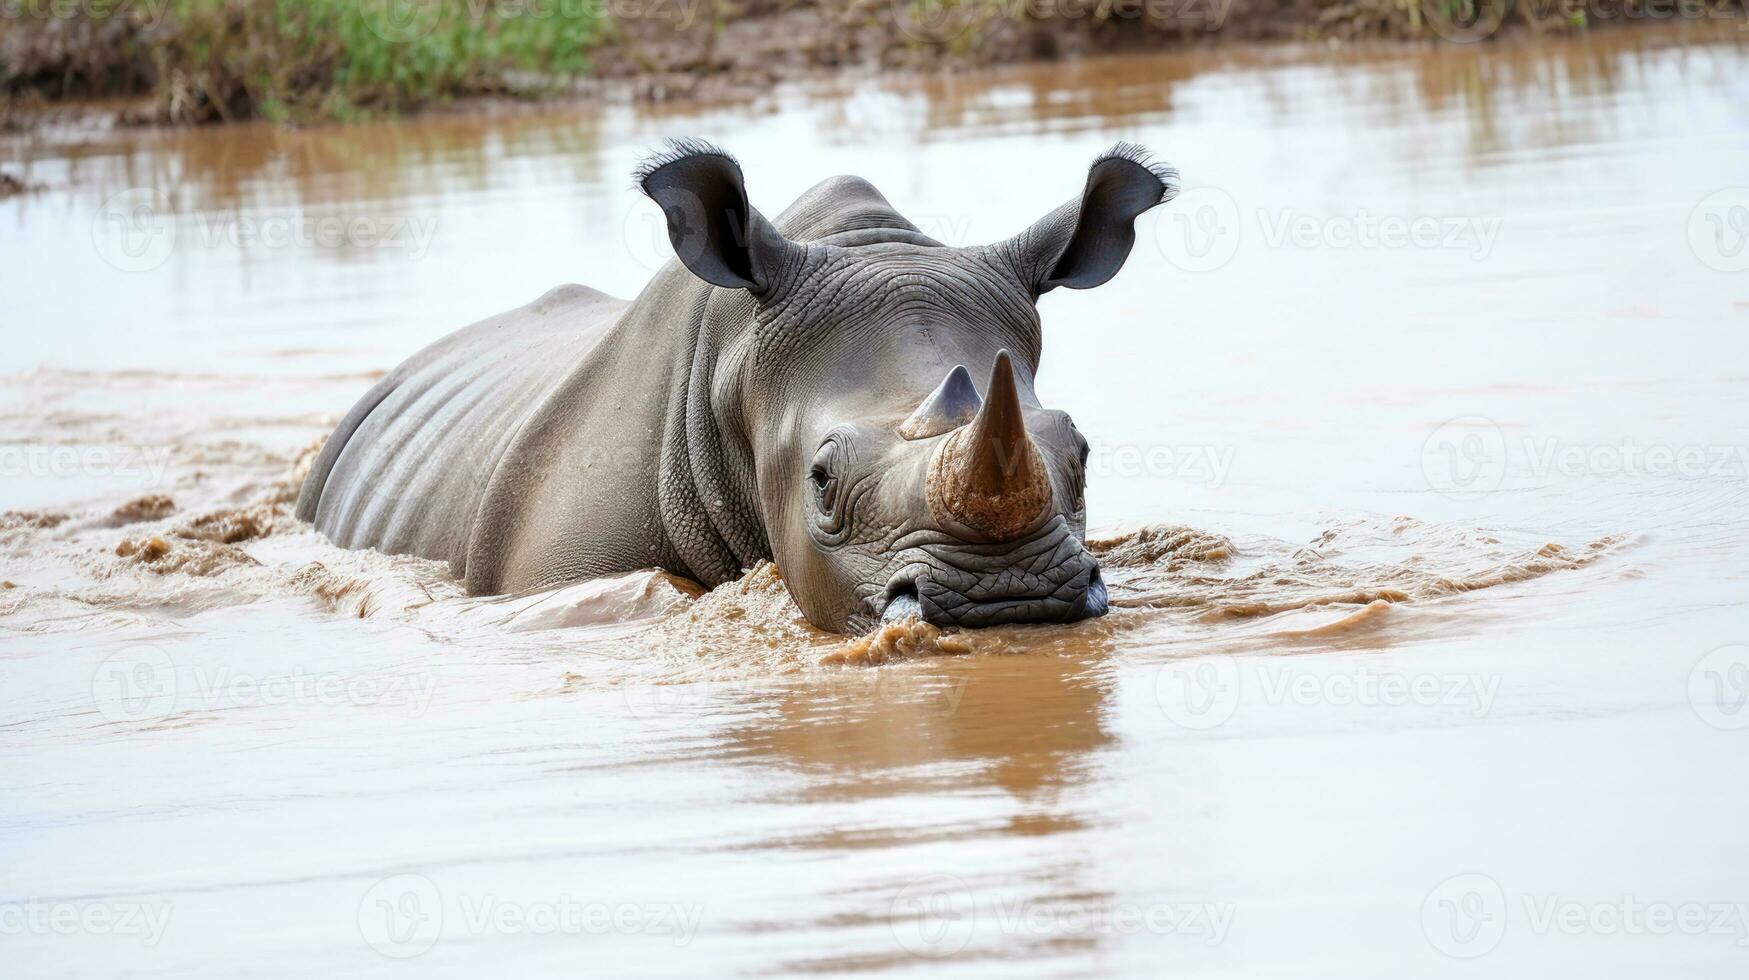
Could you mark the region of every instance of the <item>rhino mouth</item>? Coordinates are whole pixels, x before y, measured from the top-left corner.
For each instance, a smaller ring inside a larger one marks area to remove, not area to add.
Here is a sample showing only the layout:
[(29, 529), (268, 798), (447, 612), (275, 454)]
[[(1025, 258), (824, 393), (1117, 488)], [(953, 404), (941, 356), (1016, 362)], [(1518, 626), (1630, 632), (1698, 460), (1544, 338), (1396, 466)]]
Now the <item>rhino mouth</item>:
[(1020, 542), (995, 545), (936, 543), (910, 549), (900, 570), (889, 580), (879, 618), (886, 622), (913, 616), (937, 626), (974, 628), (1013, 623), (1064, 623), (1105, 615), (1108, 608), (1107, 592), (1097, 561), (1084, 548), (1060, 516), (1038, 534)]

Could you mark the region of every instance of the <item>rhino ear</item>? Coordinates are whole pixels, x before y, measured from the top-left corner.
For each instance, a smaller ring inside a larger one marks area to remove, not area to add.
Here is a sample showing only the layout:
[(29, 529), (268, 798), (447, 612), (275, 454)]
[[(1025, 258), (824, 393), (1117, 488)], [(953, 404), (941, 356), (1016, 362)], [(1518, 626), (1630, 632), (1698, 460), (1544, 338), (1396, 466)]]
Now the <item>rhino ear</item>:
[(748, 202), (740, 166), (728, 153), (703, 140), (671, 140), (665, 150), (647, 159), (633, 174), (639, 189), (662, 207), (671, 242), (680, 261), (700, 279), (717, 286), (768, 293), (780, 278), (785, 260), (803, 247), (784, 239)]
[(1147, 150), (1139, 145), (1121, 142), (1093, 162), (1081, 197), (1060, 207), (1007, 244), (1022, 275), (1041, 294), (1059, 286), (1082, 289), (1098, 286), (1112, 278), (1126, 261), (1135, 240), (1134, 220), (1142, 213), (1173, 198), (1179, 192), (1178, 172), (1170, 166), (1152, 161)]

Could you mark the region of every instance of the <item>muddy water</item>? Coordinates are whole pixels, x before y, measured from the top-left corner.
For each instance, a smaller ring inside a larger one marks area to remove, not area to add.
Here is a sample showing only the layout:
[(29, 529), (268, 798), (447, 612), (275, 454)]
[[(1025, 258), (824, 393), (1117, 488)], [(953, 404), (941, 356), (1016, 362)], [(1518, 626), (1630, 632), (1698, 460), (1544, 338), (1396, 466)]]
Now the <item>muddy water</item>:
[[(568, 108), (301, 131), (59, 132), (5, 139), (6, 166), (48, 190), (0, 203), (1, 446), (0, 749), (0, 945), (22, 975), (388, 973), (404, 958), (437, 972), (1008, 974), (1023, 956), (1054, 975), (1304, 972), (1397, 976), (1456, 972), (1477, 956), (1497, 973), (1716, 976), (1741, 968), (1749, 935), (1749, 869), (1740, 846), (1749, 643), (1743, 605), (1749, 355), (1749, 125), (1743, 48), (1627, 31), (1586, 42), (1340, 58), (1285, 51), (1125, 59), (956, 79), (783, 92), (754, 108), (630, 112)], [(1077, 191), (1087, 159), (1119, 137), (1149, 143), (1187, 175), (1182, 201), (1145, 219), (1130, 266), (1102, 290), (1048, 295), (1042, 397), (1072, 413), (1094, 444), (1089, 500), (1115, 609), (1091, 624), (852, 643), (806, 628), (768, 565), (709, 595), (661, 575), (638, 575), (511, 599), (471, 599), (434, 563), (335, 550), (286, 512), (310, 449), (374, 377), (430, 338), (574, 280), (630, 295), (666, 256), (655, 212), (625, 189), (641, 149), (672, 132), (716, 137), (741, 155), (756, 203), (770, 211), (830, 173), (866, 175), (929, 232), (954, 244), (1003, 238)]]

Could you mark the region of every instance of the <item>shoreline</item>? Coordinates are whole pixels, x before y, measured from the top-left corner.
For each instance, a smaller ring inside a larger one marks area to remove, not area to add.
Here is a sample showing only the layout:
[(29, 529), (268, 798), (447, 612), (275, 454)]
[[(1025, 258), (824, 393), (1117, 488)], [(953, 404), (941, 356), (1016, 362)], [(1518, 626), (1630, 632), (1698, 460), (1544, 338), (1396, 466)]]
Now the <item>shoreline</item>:
[[(894, 80), (953, 82), (1016, 66), (1049, 64), (1074, 70), (1103, 58), (1178, 55), (1188, 57), (1231, 55), (1263, 63), (1307, 63), (1324, 57), (1372, 60), (1456, 50), (1502, 51), (1547, 42), (1582, 44), (1591, 38), (1636, 29), (1655, 46), (1695, 43), (1749, 42), (1749, 22), (1678, 21), (1617, 23), (1584, 29), (1549, 32), (1514, 23), (1482, 41), (1461, 44), (1433, 38), (1401, 38), (1376, 34), (1298, 39), (1211, 32), (1205, 37), (1156, 38), (1157, 43), (1083, 46), (1046, 53), (1009, 46), (987, 49), (976, 56), (902, 60), (895, 64), (847, 61), (831, 64), (802, 59), (763, 59), (757, 47), (740, 48), (736, 61), (706, 70), (653, 61), (607, 63), (603, 71), (562, 81), (518, 79), (495, 91), (441, 97), (401, 111), (358, 119), (281, 120), (276, 124), (305, 129), (404, 118), (537, 113), (573, 107), (759, 107), (787, 93), (848, 89)], [(117, 129), (174, 130), (207, 125), (156, 118), (151, 94), (95, 98), (33, 99), (0, 104), (0, 138), (40, 138), (57, 129), (67, 136)], [(0, 170), (0, 200), (42, 189)], [(763, 25), (772, 18), (759, 17), (737, 22), (742, 25)], [(272, 121), (245, 117), (240, 123)]]

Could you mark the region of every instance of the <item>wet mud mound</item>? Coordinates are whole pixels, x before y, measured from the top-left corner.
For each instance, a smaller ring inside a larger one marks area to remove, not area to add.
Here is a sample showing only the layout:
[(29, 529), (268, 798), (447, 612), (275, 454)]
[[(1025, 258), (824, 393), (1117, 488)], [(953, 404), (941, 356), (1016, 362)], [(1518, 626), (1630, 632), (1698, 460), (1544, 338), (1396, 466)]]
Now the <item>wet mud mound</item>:
[(851, 666), (880, 664), (903, 658), (973, 652), (980, 644), (974, 634), (944, 634), (933, 626), (913, 621), (884, 625), (862, 637), (850, 639), (814, 628), (807, 622), (789, 594), (777, 565), (762, 561), (738, 579), (706, 592), (664, 618), (648, 636), (656, 653), (675, 666), (709, 674), (725, 661), (775, 672), (790, 672), (814, 665)]
[(1109, 572), (1113, 608), (1186, 609), (1205, 622), (1265, 617), (1310, 607), (1402, 603), (1434, 599), (1533, 580), (1552, 573), (1582, 568), (1607, 555), (1623, 543), (1620, 537), (1603, 537), (1576, 548), (1550, 542), (1534, 547), (1514, 546), (1487, 532), (1436, 524), (1400, 516), (1386, 520), (1356, 519), (1323, 530), (1315, 540), (1301, 547), (1261, 539), (1241, 547), (1224, 537), (1179, 526), (1148, 526), (1125, 535), (1088, 541)]

